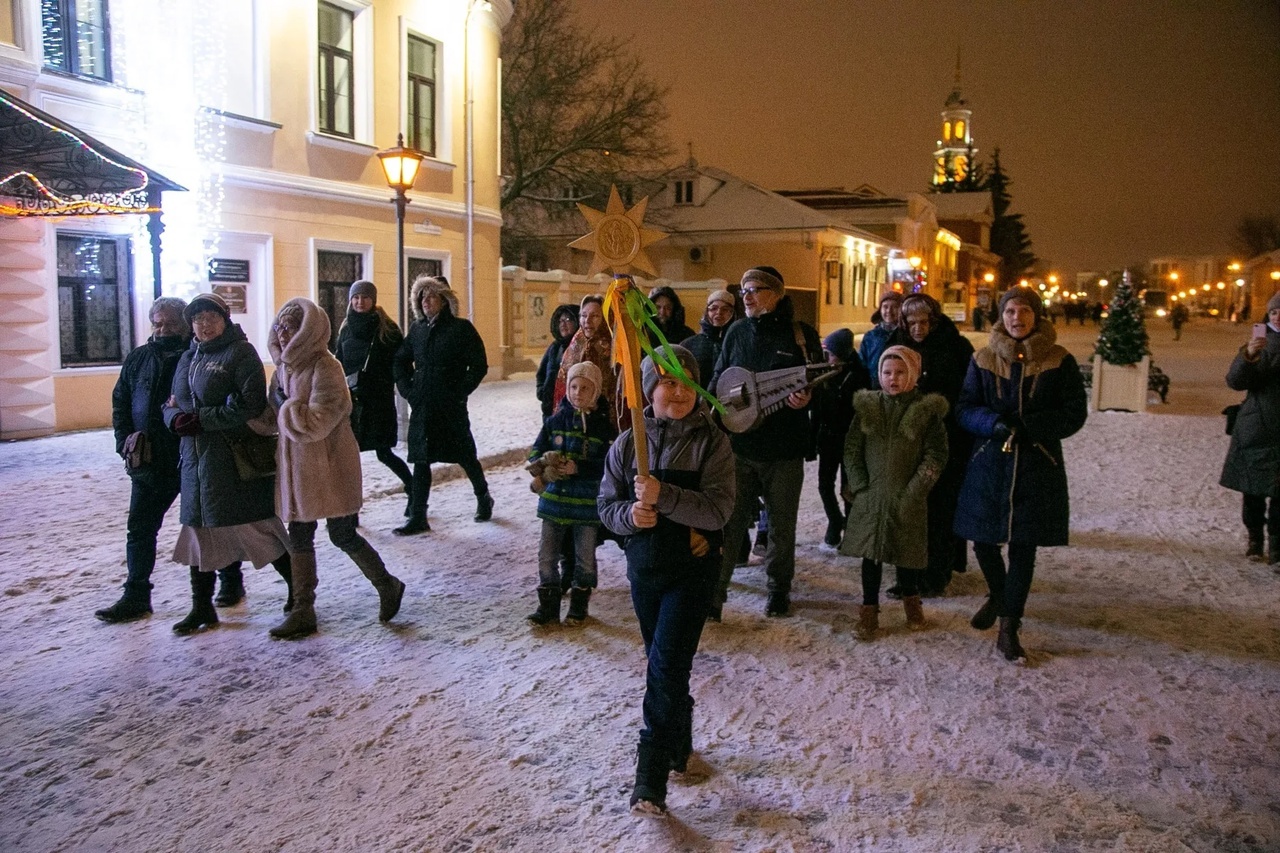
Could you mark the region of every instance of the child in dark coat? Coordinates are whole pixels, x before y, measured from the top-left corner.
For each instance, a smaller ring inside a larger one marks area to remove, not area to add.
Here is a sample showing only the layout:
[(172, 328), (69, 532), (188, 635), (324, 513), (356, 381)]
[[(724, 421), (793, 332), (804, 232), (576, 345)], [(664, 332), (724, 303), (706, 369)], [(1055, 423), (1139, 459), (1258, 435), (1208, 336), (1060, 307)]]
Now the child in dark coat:
[[(692, 664), (719, 576), (724, 526), (734, 508), (735, 488), (733, 453), (727, 436), (713, 423), (709, 409), (689, 388), (646, 358), (642, 364), (642, 387), (651, 404), (643, 414), (651, 475), (638, 476), (633, 431), (624, 431), (609, 453), (597, 503), (602, 523), (623, 538), (633, 604), (644, 643), (647, 661), (646, 684), (634, 790), (630, 801), (633, 813), (644, 816), (665, 816), (668, 775), (686, 773), (692, 750), (692, 699), (688, 691)], [(700, 374), (693, 354), (681, 346), (663, 348), (696, 383)]]
[(543, 520), (539, 553), (538, 609), (526, 617), (530, 623), (540, 626), (560, 621), (561, 580), (558, 567), (565, 550), (566, 530), (572, 537), (575, 566), (566, 623), (579, 626), (587, 619), (590, 594), (597, 582), (595, 549), (598, 542), (600, 520), (595, 503), (603, 471), (604, 459), (616, 432), (605, 409), (598, 406), (601, 390), (601, 373), (593, 363), (583, 361), (568, 370), (566, 396), (555, 413), (547, 419), (531, 451), (529, 469), (534, 476), (533, 489), (540, 494), (537, 515)]

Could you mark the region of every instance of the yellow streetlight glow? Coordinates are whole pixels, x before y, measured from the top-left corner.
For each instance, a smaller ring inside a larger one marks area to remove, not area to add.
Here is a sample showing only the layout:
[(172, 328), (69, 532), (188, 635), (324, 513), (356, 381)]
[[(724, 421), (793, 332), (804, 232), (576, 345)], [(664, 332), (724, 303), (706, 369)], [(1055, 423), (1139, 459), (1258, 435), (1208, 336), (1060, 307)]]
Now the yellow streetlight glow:
[(1224, 290), (1226, 285), (1225, 284), (1225, 283), (1220, 281), (1216, 284), (1216, 288), (1220, 290)]
[(1175, 271), (1169, 274), (1169, 279), (1175, 282), (1179, 280), (1179, 273)]
[(1058, 276), (1055, 274), (1049, 274), (1048, 280), (1050, 284), (1056, 284), (1058, 281)]
[(1270, 274), (1270, 278), (1274, 281), (1280, 281), (1280, 270), (1273, 270)]
[(1100, 288), (1104, 288), (1108, 286), (1109, 283), (1107, 279), (1104, 278), (1099, 280), (1098, 284)]
[(1231, 271), (1239, 271), (1241, 268), (1241, 264), (1238, 262), (1233, 262), (1228, 265), (1228, 269)]
[(1019, 286), (1023, 287), (1027, 287), (1029, 286), (1029, 282), (1024, 278), (1019, 281)]
[(913, 255), (908, 258), (909, 265), (914, 269), (919, 269), (922, 263), (922, 258), (917, 255)]
[(990, 272), (984, 273), (983, 280), (989, 284), (993, 282), (995, 278), (994, 274)]
[(1206, 283), (1202, 286), (1202, 290), (1207, 291), (1211, 290), (1210, 289), (1210, 285)]

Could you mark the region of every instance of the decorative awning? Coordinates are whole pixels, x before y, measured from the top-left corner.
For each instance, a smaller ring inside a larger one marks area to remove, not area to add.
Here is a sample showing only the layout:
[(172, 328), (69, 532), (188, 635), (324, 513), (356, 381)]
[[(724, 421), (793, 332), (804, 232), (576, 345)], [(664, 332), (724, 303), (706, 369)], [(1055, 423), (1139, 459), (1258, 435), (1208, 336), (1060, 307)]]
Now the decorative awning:
[(161, 192), (167, 190), (186, 191), (181, 186), (107, 146), (87, 134), (0, 89), (0, 216), (48, 216), (159, 213)]

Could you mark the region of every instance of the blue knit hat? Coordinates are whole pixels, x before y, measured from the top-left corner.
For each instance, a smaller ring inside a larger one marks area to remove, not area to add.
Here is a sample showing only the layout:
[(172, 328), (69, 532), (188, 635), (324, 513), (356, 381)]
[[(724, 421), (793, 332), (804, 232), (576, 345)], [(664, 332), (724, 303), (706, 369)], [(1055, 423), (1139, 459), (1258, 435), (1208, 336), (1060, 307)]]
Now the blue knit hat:
[(851, 358), (854, 352), (854, 334), (848, 329), (840, 328), (827, 335), (822, 342), (823, 349), (835, 356), (842, 362), (847, 361)]

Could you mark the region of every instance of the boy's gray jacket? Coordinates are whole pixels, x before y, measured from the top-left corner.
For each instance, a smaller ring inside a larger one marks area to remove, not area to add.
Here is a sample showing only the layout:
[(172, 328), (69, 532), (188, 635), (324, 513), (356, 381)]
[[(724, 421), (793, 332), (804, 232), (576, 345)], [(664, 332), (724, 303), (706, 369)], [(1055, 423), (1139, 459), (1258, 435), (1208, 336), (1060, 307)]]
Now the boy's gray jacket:
[[(656, 511), (677, 524), (701, 530), (721, 530), (733, 511), (736, 491), (733, 453), (727, 436), (714, 425), (707, 407), (700, 401), (694, 411), (680, 421), (654, 418), (651, 407), (645, 408), (645, 425), (650, 467), (653, 472), (701, 472), (700, 486), (694, 490), (663, 482)], [(608, 454), (597, 503), (602, 523), (617, 535), (626, 536), (639, 532), (631, 520), (635, 459), (632, 430), (628, 429), (614, 443)]]

